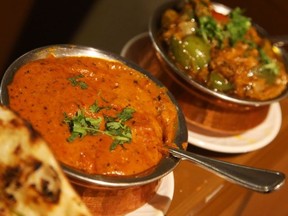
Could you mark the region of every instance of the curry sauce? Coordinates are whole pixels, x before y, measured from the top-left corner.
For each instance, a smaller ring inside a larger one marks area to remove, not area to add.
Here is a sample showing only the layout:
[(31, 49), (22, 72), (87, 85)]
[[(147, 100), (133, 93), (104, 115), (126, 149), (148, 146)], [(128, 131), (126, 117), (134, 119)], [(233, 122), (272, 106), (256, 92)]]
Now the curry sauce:
[(58, 58), (50, 57), (28, 63), (19, 69), (15, 75), (13, 81), (8, 87), (10, 107), (19, 113), (22, 117), (30, 122), (40, 133), (49, 144), (57, 159), (63, 163), (91, 174), (118, 175), (131, 175), (140, 173), (156, 165), (163, 156), (163, 145), (173, 142), (177, 120), (177, 112), (175, 107), (168, 97), (166, 88), (158, 86), (143, 74), (119, 62), (87, 57), (64, 57)]
[(263, 101), (273, 99), (279, 96), (287, 89), (288, 81), (287, 69), (285, 60), (280, 49), (274, 45), (258, 26), (253, 24), (252, 19), (244, 15), (244, 9), (237, 7), (224, 14), (223, 10), (217, 9), (212, 1), (208, 0), (190, 0), (179, 2), (172, 7), (167, 8), (161, 16), (158, 38), (171, 62), (175, 65), (184, 76), (213, 91), (241, 99)]

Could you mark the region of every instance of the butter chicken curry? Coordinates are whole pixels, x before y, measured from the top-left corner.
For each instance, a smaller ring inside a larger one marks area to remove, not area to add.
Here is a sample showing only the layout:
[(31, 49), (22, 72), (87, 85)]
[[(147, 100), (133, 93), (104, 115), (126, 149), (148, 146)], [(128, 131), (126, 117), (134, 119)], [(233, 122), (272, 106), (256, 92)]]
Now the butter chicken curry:
[(42, 135), (48, 142), (57, 158), (63, 163), (91, 174), (118, 175), (131, 175), (140, 173), (156, 165), (163, 156), (163, 146), (173, 142), (177, 120), (177, 112), (175, 107), (168, 97), (166, 89), (158, 86), (143, 74), (134, 70), (119, 62), (87, 57), (47, 57), (49, 58), (32, 61), (20, 68), (15, 75), (14, 80), (8, 87), (10, 107), (15, 110), (24, 118), (30, 122)]

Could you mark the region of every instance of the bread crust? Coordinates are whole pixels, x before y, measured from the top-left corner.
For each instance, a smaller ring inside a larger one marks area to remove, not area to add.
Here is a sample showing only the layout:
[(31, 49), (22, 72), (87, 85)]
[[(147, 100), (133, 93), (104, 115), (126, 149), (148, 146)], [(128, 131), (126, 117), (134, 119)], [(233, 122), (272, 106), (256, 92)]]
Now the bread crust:
[(48, 146), (44, 140), (39, 135), (27, 122), (23, 120), (16, 114), (6, 107), (0, 106), (0, 197), (0, 216), (6, 215), (53, 216), (66, 216), (90, 216), (91, 214), (86, 206), (69, 182)]

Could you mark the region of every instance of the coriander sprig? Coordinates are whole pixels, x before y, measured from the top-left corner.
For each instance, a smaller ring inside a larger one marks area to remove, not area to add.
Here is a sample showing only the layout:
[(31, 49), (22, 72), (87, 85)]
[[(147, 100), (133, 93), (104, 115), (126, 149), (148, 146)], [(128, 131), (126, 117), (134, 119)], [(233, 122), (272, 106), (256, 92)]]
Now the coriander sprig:
[(239, 8), (235, 8), (229, 15), (230, 19), (226, 26), (229, 35), (229, 39), (232, 46), (233, 45), (237, 43), (238, 41), (243, 40), (246, 33), (251, 26), (251, 19), (243, 15), (243, 11)]
[(78, 86), (82, 89), (87, 89), (88, 87), (88, 85), (84, 82), (79, 80), (79, 79), (85, 77), (81, 74), (73, 77), (68, 78), (68, 79), (70, 82), (72, 86)]
[(102, 117), (95, 118), (87, 117), (84, 112), (83, 110), (78, 110), (74, 116), (73, 117), (69, 117), (65, 112), (64, 115), (64, 122), (69, 125), (69, 127), (71, 134), (69, 138), (67, 138), (67, 142), (72, 142), (79, 137), (81, 138), (87, 135), (93, 135), (100, 131), (99, 128), (102, 121)]
[[(100, 133), (110, 136), (114, 140), (110, 146), (110, 150), (114, 150), (119, 145), (123, 146), (126, 143), (130, 143), (132, 139), (132, 135), (131, 128), (124, 123), (132, 118), (135, 111), (134, 109), (127, 107), (120, 112), (114, 116), (108, 116), (93, 118), (86, 115), (84, 110), (81, 109), (76, 112), (74, 116), (70, 117), (64, 112), (64, 121), (69, 127), (71, 134), (69, 138), (67, 138), (67, 142), (72, 142), (78, 138), (82, 138), (88, 135), (96, 135)], [(101, 111), (99, 110), (106, 109), (110, 109), (110, 107), (100, 107), (96, 101), (94, 104), (89, 107), (90, 112), (97, 113)], [(99, 127), (104, 119), (104, 123), (105, 127), (102, 131)]]
[(245, 40), (245, 37), (244, 37), (251, 25), (251, 19), (243, 15), (243, 11), (239, 8), (234, 8), (229, 15), (229, 19), (227, 23), (223, 24), (219, 23), (212, 15), (208, 16), (204, 16), (198, 17), (199, 23), (199, 27), (196, 33), (203, 38), (205, 42), (209, 43), (209, 41), (214, 42), (218, 47), (222, 47), (225, 40), (228, 40), (231, 46), (233, 46), (239, 41)]
[(114, 150), (118, 145), (122, 145), (122, 147), (124, 143), (130, 143), (132, 139), (132, 133), (130, 127), (124, 124), (127, 121), (133, 117), (133, 112), (134, 114), (135, 110), (131, 108), (124, 108), (118, 115), (117, 113), (117, 117), (107, 117), (107, 116), (104, 118), (106, 123), (105, 125), (106, 127), (106, 131), (105, 133), (113, 138), (113, 141), (110, 147), (110, 150)]

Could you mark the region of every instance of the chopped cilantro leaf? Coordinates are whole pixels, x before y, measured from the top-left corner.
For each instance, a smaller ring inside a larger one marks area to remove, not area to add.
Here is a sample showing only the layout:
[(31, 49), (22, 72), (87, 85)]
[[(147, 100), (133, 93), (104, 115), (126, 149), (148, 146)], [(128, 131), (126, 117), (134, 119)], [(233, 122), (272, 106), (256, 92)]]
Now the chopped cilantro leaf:
[(226, 39), (229, 41), (232, 46), (239, 41), (244, 39), (244, 37), (249, 28), (250, 28), (251, 24), (250, 18), (243, 15), (243, 11), (239, 8), (234, 8), (229, 15), (229, 21), (224, 24), (219, 23), (213, 16), (198, 16), (199, 27), (197, 31), (198, 35), (202, 37), (207, 43), (213, 43), (217, 45), (215, 46), (221, 47)]
[(231, 45), (233, 45), (240, 40), (244, 40), (244, 36), (250, 27), (251, 25), (250, 19), (247, 17), (243, 15), (243, 11), (239, 8), (237, 7), (229, 14), (230, 20), (227, 24), (226, 27), (229, 34), (229, 37)]
[(84, 111), (80, 110), (78, 110), (74, 117), (68, 117), (67, 114), (64, 113), (64, 122), (69, 125), (69, 128), (71, 132), (71, 136), (67, 139), (69, 142), (75, 141), (74, 140), (79, 137), (81, 138), (87, 135), (92, 135), (98, 132), (99, 132), (99, 127), (102, 121), (102, 118), (100, 117), (96, 118), (86, 117)]
[(81, 81), (79, 81), (79, 79), (85, 77), (81, 74), (70, 78), (67, 79), (70, 81), (70, 82), (72, 86), (78, 86), (82, 89), (87, 89), (88, 87), (88, 86), (85, 82)]
[(126, 121), (132, 118), (132, 116), (135, 111), (134, 109), (130, 108), (124, 108), (122, 111), (122, 112), (117, 115), (120, 120), (122, 121)]
[(274, 83), (277, 75), (279, 74), (279, 67), (276, 62), (276, 61), (272, 59), (267, 55), (263, 49), (258, 49), (260, 58), (260, 67), (257, 68), (257, 74), (265, 78), (268, 83)]
[(217, 45), (220, 46), (222, 45), (224, 38), (224, 33), (221, 27), (216, 21), (213, 17), (209, 16), (202, 16), (200, 17), (199, 18), (199, 25), (198, 34), (203, 38), (205, 42), (209, 43), (211, 40), (211, 42), (216, 41)]
[(97, 101), (95, 101), (89, 108), (91, 112), (96, 113), (98, 113), (102, 108), (99, 106)]
[(119, 145), (124, 145), (122, 144), (127, 143), (131, 142), (132, 137), (132, 133), (130, 128), (126, 125), (123, 123), (125, 122), (132, 118), (132, 116), (135, 111), (134, 109), (130, 108), (124, 108), (117, 116), (116, 118), (110, 117), (105, 117), (106, 123), (106, 134), (112, 136), (114, 141), (113, 142), (110, 148), (110, 150), (112, 150)]
[(90, 112), (94, 113), (98, 113), (99, 112), (103, 109), (106, 109), (107, 110), (112, 108), (109, 106), (103, 106), (103, 107), (98, 105), (98, 103), (96, 100), (89, 108)]
[[(105, 130), (100, 130), (100, 125), (103, 119), (102, 117), (94, 118), (86, 116), (84, 110), (78, 110), (73, 117), (68, 117), (66, 113), (64, 113), (64, 121), (69, 127), (71, 134), (67, 141), (71, 142), (78, 138), (81, 138), (87, 135), (95, 135), (99, 133), (105, 134), (111, 137), (113, 140), (109, 150), (113, 150), (119, 145), (123, 146), (123, 144), (131, 142), (132, 138), (132, 133), (130, 128), (124, 123), (133, 117), (134, 109), (130, 108), (124, 108), (121, 112), (116, 115), (116, 117), (110, 116), (104, 116), (105, 126)], [(100, 108), (96, 102), (88, 108), (93, 113), (100, 111)], [(102, 107), (105, 108), (110, 108), (108, 107)]]
[(264, 51), (263, 49), (259, 49), (260, 58), (260, 62), (261, 61), (263, 66), (262, 67), (266, 70), (270, 70), (271, 72), (272, 73), (276, 75), (279, 74), (279, 68), (275, 60), (272, 59), (268, 56), (267, 55)]

